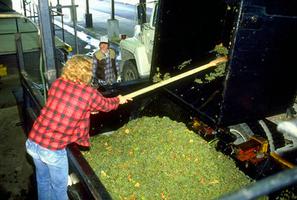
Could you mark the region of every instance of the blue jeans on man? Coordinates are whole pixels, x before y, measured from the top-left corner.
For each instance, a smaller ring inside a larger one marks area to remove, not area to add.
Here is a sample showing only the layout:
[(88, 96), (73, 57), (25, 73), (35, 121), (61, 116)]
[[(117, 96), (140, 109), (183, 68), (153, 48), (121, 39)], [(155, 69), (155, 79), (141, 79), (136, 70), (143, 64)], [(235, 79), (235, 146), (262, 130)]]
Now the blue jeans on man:
[(26, 142), (26, 148), (28, 153), (32, 156), (36, 169), (36, 177), (38, 193), (38, 200), (67, 200), (68, 198), (67, 194), (68, 176), (68, 161), (66, 149), (53, 151), (43, 147), (39, 145), (28, 139)]

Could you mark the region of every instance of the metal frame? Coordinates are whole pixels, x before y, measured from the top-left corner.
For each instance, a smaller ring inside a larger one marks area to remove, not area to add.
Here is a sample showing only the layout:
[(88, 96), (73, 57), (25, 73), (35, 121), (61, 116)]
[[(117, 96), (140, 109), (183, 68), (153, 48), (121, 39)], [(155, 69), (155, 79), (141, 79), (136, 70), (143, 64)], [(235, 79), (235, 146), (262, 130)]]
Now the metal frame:
[(48, 2), (48, 0), (39, 0), (39, 13), (40, 19), (39, 17), (40, 28), (42, 40), (43, 52), (43, 56), (45, 65), (45, 69), (47, 77), (47, 79), (50, 84), (57, 78), (56, 66), (55, 61), (54, 45), (53, 34), (49, 7)]

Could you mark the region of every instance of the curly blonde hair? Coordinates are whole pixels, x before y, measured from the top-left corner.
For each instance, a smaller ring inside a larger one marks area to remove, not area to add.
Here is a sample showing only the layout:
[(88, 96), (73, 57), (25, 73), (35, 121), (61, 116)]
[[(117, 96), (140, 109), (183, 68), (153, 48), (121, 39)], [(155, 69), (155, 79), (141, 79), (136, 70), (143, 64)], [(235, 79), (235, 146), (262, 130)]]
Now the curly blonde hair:
[(63, 68), (63, 70), (61, 76), (62, 78), (78, 83), (80, 83), (88, 85), (90, 84), (92, 76), (92, 59), (89, 58), (83, 55), (75, 55), (68, 60)]

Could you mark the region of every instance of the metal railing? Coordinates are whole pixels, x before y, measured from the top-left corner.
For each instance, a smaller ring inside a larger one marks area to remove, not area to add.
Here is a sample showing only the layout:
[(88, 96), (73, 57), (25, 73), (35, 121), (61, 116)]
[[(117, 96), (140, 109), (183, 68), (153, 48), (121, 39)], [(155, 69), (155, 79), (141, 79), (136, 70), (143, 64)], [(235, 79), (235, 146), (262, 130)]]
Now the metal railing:
[[(56, 31), (61, 31), (62, 38), (61, 38), (63, 42), (65, 42), (65, 38), (64, 19), (64, 14), (62, 13), (62, 9), (59, 9), (59, 7), (50, 6), (51, 22), (52, 22), (53, 32), (53, 36), (57, 35), (56, 34)], [(38, 5), (33, 2), (28, 2), (25, 0), (23, 0), (23, 13), (26, 17), (31, 19), (32, 21), (38, 25), (39, 25), (39, 20)], [(60, 21), (62, 25), (61, 27), (56, 25), (55, 22), (55, 17), (59, 17), (61, 18), (57, 20)]]

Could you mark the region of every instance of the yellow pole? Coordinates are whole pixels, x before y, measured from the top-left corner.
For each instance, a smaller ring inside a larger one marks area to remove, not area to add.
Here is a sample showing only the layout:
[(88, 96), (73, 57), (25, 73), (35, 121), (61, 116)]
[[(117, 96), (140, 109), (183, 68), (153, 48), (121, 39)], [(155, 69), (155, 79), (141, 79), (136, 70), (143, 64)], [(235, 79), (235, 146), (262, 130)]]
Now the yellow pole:
[(286, 167), (291, 169), (295, 167), (295, 165), (288, 161), (283, 158), (276, 153), (275, 152), (271, 152), (270, 154), (272, 158), (284, 166), (286, 166)]

